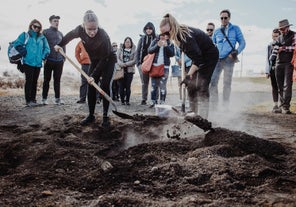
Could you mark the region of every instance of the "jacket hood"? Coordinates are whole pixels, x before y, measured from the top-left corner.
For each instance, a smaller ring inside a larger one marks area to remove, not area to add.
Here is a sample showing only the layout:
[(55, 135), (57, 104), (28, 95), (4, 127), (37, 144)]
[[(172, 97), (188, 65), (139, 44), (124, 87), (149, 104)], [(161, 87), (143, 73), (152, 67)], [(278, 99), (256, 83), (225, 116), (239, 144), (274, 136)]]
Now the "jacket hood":
[(152, 28), (153, 31), (151, 35), (155, 37), (156, 33), (155, 35), (155, 28), (153, 24), (154, 23), (149, 22), (144, 26), (143, 31), (143, 32), (146, 36), (147, 35), (146, 32), (146, 28), (148, 27)]

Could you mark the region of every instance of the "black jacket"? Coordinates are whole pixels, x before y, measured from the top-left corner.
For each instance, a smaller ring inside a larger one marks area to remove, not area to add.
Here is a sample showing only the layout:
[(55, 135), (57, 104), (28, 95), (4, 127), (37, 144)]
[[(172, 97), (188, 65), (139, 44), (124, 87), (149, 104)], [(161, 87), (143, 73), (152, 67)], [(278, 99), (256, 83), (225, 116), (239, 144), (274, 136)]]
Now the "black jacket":
[(191, 36), (186, 36), (186, 41), (181, 42), (180, 45), (181, 50), (192, 60), (192, 64), (198, 66), (200, 71), (212, 64), (213, 60), (214, 61), (216, 62), (218, 58), (219, 52), (215, 45), (214, 45), (212, 40), (206, 33), (199, 29), (190, 27), (188, 28), (191, 30), (190, 35)]
[[(148, 54), (148, 49), (151, 43), (156, 37), (155, 31), (155, 27), (154, 27), (153, 23), (149, 22), (144, 26), (143, 31), (144, 35), (139, 36), (141, 37), (139, 41), (137, 46), (136, 57), (136, 65), (138, 66), (142, 64), (143, 62), (144, 57)], [(146, 33), (146, 29), (147, 27), (151, 27), (153, 31), (151, 35), (148, 36)]]
[[(58, 52), (55, 51), (54, 46), (58, 44), (62, 41), (63, 35), (62, 33), (55, 28), (54, 27), (50, 27), (50, 28), (44, 30), (43, 33), (47, 40), (50, 48), (50, 53), (48, 57), (47, 56), (47, 60), (51, 61), (56, 62), (64, 61), (64, 57)], [(65, 47), (63, 47), (64, 52), (66, 52), (65, 49)]]

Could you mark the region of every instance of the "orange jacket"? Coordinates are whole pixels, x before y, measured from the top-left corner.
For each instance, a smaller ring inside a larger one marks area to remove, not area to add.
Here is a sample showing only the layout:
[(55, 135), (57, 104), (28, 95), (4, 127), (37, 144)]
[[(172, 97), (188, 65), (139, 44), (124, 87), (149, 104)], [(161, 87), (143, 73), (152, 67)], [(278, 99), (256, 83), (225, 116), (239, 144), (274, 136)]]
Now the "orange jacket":
[(91, 62), (89, 56), (84, 47), (82, 43), (82, 41), (78, 41), (80, 42), (76, 45), (75, 52), (75, 56), (77, 60), (80, 64), (90, 64)]
[(293, 75), (293, 81), (296, 82), (296, 49), (294, 49), (293, 57), (291, 62), (294, 68)]

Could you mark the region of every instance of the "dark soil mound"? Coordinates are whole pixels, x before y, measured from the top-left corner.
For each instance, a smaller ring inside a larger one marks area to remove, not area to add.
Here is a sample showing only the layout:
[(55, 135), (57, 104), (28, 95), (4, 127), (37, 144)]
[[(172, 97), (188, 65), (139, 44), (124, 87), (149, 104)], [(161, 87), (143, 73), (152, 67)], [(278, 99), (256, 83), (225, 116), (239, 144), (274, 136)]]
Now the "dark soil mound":
[[(81, 127), (79, 123), (81, 116), (68, 115), (59, 117), (47, 123), (27, 125), (0, 125), (0, 133), (3, 138), (0, 144), (0, 160), (1, 178), (0, 187), (1, 206), (135, 206), (252, 206), (269, 205), (283, 202), (273, 196), (275, 192), (282, 193), (285, 198), (285, 204), (293, 206), (293, 196), (296, 192), (296, 171), (295, 152), (276, 142), (261, 139), (244, 133), (218, 128), (206, 134), (185, 139), (168, 139), (162, 127), (167, 124), (166, 120), (153, 116), (133, 115), (137, 119), (125, 121), (113, 118), (111, 127), (107, 129), (100, 127), (98, 122), (86, 127)], [(107, 171), (102, 170), (102, 164), (107, 161), (112, 164), (113, 168)], [(275, 198), (272, 202), (269, 197)]]

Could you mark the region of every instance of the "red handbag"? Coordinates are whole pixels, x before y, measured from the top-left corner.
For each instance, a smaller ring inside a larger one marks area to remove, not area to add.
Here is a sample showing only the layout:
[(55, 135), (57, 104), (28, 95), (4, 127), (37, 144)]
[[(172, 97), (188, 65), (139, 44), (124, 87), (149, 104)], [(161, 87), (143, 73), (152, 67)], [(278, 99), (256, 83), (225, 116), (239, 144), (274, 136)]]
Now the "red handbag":
[(151, 54), (149, 54), (144, 57), (143, 62), (141, 66), (141, 69), (143, 73), (148, 74), (150, 72), (152, 65), (155, 55), (155, 53)]
[(152, 77), (160, 77), (164, 76), (164, 64), (163, 64), (156, 66), (152, 65), (151, 69), (149, 73), (149, 76)]

